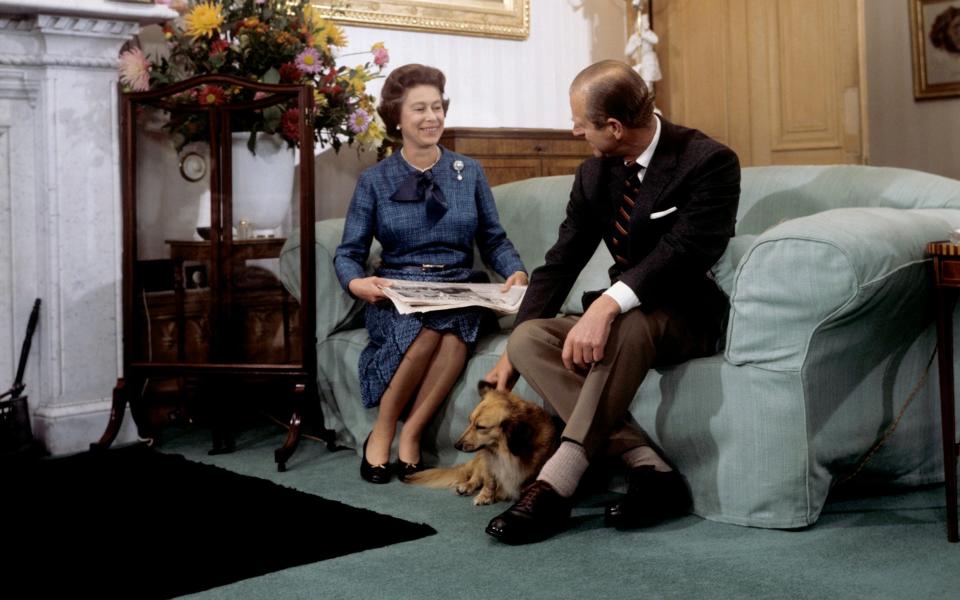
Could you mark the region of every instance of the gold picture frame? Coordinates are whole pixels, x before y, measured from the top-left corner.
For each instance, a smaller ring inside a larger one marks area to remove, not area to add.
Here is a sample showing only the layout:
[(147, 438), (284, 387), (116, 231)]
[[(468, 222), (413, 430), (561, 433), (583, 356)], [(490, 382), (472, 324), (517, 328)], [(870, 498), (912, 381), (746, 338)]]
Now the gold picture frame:
[(909, 0), (911, 25), (914, 84), (914, 98), (920, 100), (960, 96), (960, 0)]
[(312, 4), (319, 9), (324, 17), (349, 25), (425, 31), (454, 34), (512, 39), (525, 39), (529, 36), (530, 24), (530, 0), (388, 0), (384, 1), (362, 0), (312, 0)]

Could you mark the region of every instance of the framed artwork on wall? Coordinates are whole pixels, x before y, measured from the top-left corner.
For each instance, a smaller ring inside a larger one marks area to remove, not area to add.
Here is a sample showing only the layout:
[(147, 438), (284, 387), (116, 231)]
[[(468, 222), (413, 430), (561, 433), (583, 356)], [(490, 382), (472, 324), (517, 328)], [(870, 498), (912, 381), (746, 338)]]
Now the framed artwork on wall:
[(910, 0), (910, 14), (913, 52), (914, 94), (916, 100), (960, 96), (960, 0)]
[(312, 4), (318, 8), (323, 16), (344, 24), (360, 26), (380, 27), (510, 39), (527, 39), (530, 27), (530, 0), (351, 0), (347, 4), (340, 0), (312, 0)]

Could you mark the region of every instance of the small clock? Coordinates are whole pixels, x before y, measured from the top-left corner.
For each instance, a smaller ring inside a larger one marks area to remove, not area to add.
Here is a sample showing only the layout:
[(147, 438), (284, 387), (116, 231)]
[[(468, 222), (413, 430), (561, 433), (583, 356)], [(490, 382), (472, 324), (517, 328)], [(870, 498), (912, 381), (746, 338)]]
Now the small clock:
[(194, 151), (190, 151), (182, 155), (180, 160), (179, 167), (180, 172), (183, 178), (191, 182), (196, 182), (202, 179), (206, 173), (207, 167), (205, 158), (199, 153)]

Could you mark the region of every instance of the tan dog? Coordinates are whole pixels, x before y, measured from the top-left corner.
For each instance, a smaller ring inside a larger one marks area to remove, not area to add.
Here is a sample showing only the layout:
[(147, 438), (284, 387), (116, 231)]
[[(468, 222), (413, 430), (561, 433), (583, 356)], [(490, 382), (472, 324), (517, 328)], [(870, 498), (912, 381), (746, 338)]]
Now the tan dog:
[(434, 468), (417, 473), (407, 478), (407, 482), (434, 488), (453, 488), (460, 495), (475, 494), (474, 505), (483, 505), (505, 500), (516, 500), (523, 486), (534, 478), (556, 447), (557, 433), (551, 417), (540, 407), (524, 400), (514, 394), (499, 392), (488, 383), (482, 381), (477, 385), (482, 399), (469, 416), (469, 425), (455, 445), (460, 452), (477, 452), (477, 456), (468, 462), (449, 468)]

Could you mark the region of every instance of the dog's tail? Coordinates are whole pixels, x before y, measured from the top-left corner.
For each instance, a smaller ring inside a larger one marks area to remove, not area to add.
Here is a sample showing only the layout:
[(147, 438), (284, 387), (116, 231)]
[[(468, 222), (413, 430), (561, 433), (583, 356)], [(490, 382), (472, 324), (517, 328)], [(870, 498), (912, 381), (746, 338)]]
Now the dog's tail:
[(418, 472), (406, 478), (406, 482), (431, 488), (453, 488), (459, 483), (469, 479), (474, 467), (475, 458), (469, 462), (457, 465), (447, 468), (433, 468)]

